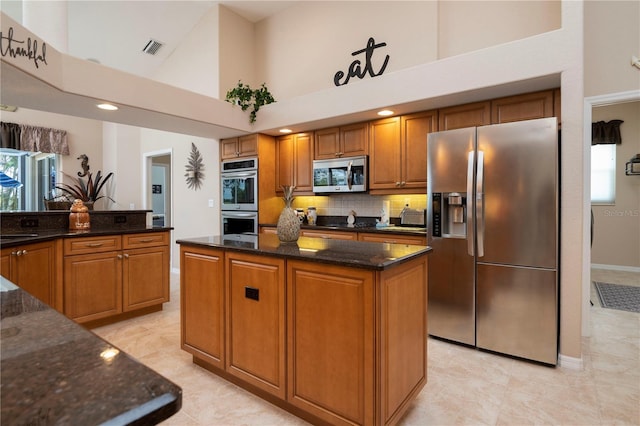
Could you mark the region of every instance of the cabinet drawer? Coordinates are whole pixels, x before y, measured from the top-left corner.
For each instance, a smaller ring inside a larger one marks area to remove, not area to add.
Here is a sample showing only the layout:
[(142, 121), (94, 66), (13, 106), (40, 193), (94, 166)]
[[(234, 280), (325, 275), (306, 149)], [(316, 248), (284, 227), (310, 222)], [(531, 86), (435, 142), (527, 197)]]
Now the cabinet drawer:
[(371, 242), (393, 243), (398, 244), (421, 245), (426, 245), (426, 237), (411, 236), (395, 234), (366, 233), (360, 233), (358, 238), (360, 241)]
[(151, 233), (127, 234), (123, 235), (123, 248), (128, 249), (150, 247), (161, 246), (169, 244), (169, 232), (155, 232)]
[(83, 237), (81, 238), (68, 238), (64, 240), (64, 254), (65, 256), (96, 253), (120, 250), (122, 246), (121, 235), (111, 235), (109, 236)]
[(331, 239), (350, 240), (357, 240), (357, 233), (353, 232), (327, 231), (307, 230), (300, 230), (300, 236), (315, 238)]

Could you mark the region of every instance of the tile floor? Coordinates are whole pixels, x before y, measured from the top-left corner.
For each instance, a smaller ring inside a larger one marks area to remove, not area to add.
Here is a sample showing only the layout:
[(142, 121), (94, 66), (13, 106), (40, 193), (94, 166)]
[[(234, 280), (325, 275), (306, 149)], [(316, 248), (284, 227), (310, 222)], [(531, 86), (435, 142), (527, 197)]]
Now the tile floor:
[[(580, 371), (548, 367), (483, 352), (433, 339), (429, 339), (429, 360), (428, 383), (401, 421), (401, 425), (523, 425), (530, 424), (569, 425), (640, 425), (640, 314), (601, 308), (592, 289), (591, 337), (584, 339), (584, 369)], [(172, 273), (171, 301), (162, 312), (95, 329), (97, 334), (181, 386), (183, 390), (182, 410), (162, 424), (179, 426), (198, 425), (305, 425), (303, 421), (193, 364), (191, 356), (180, 349), (179, 308), (179, 278)], [(640, 285), (640, 274), (599, 270), (593, 270), (592, 279), (613, 283)]]

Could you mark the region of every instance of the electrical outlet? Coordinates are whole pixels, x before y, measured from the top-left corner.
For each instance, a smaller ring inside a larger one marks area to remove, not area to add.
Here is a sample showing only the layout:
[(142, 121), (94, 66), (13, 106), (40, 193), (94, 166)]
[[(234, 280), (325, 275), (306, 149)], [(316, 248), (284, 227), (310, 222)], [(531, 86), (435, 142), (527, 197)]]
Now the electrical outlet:
[(117, 224), (122, 224), (127, 222), (127, 216), (123, 215), (118, 215), (114, 216), (114, 223)]
[(410, 198), (405, 198), (404, 201), (405, 206), (409, 207), (410, 203)]
[(39, 222), (38, 219), (34, 218), (28, 219), (30, 218), (23, 218), (25, 219), (21, 219), (20, 223), (21, 227), (26, 228), (35, 228), (39, 226)]
[(209, 199), (208, 202), (208, 206), (209, 208), (213, 208), (214, 206), (214, 201), (213, 199)]

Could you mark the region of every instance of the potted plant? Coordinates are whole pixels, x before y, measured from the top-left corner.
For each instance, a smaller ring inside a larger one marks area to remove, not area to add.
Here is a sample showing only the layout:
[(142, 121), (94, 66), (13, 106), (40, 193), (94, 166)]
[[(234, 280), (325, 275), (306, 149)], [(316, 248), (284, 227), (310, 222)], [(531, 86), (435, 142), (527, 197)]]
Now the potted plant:
[(87, 207), (92, 208), (93, 203), (105, 197), (112, 201), (115, 201), (108, 196), (100, 193), (104, 187), (113, 176), (113, 171), (104, 176), (102, 175), (101, 171), (98, 171), (94, 179), (91, 172), (87, 172), (86, 177), (86, 181), (81, 177), (74, 178), (69, 176), (75, 183), (72, 184), (61, 183), (55, 186), (59, 190), (72, 201), (75, 199), (81, 199)]
[(229, 90), (226, 95), (226, 101), (241, 107), (242, 111), (246, 111), (249, 107), (253, 107), (250, 113), (250, 122), (255, 123), (257, 113), (262, 106), (275, 102), (274, 98), (263, 82), (259, 88), (254, 90), (248, 85), (238, 81), (238, 85), (234, 88)]

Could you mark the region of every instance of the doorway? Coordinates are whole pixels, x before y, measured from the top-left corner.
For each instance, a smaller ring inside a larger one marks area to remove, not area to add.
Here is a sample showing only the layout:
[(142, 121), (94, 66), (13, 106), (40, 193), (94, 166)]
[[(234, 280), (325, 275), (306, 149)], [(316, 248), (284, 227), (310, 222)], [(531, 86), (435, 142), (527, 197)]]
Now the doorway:
[(164, 150), (162, 151), (156, 151), (144, 154), (144, 184), (143, 195), (145, 202), (145, 208), (152, 210), (152, 218), (153, 226), (157, 226), (172, 227), (172, 221), (172, 150)]

